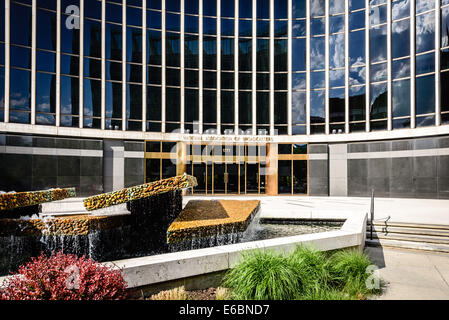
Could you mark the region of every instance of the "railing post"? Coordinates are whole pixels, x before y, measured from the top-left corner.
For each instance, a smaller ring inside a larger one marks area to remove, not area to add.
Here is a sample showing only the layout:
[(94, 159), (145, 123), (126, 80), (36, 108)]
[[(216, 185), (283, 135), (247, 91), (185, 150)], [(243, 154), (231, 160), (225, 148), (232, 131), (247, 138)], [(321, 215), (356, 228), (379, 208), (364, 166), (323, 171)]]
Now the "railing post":
[(372, 189), (371, 196), (371, 201), (370, 216), (371, 222), (370, 237), (372, 241), (373, 239), (373, 232), (374, 214), (374, 189)]

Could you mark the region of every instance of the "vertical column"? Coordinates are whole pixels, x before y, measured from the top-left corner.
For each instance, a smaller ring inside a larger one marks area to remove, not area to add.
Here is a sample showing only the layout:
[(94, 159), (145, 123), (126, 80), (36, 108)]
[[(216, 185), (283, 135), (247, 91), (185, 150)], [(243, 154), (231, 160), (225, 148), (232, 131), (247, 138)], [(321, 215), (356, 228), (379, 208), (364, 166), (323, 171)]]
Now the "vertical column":
[(146, 129), (146, 117), (147, 119), (146, 113), (147, 91), (147, 66), (146, 68), (147, 62), (147, 50), (146, 46), (147, 42), (147, 29), (146, 31), (147, 26), (146, 17), (147, 17), (146, 2), (148, 0), (142, 0), (142, 129), (145, 133)]
[(330, 41), (329, 32), (329, 0), (325, 0), (325, 134), (328, 135), (329, 133), (329, 82), (330, 84), (329, 77), (329, 68), (330, 64), (329, 55), (329, 39)]
[(269, 87), (270, 89), (269, 98), (270, 104), (269, 102), (270, 124), (270, 135), (275, 135), (274, 128), (274, 60), (275, 62), (274, 55), (274, 0), (270, 0), (270, 8), (269, 12), (270, 18), (270, 29), (269, 34), (270, 38), (269, 43), (270, 75), (269, 80), (270, 78), (270, 83)]
[[(217, 14), (216, 12), (217, 20), (217, 74), (217, 129), (217, 133), (221, 135), (221, 0), (217, 0)], [(225, 1), (227, 0), (222, 0)]]
[[(106, 116), (106, 58), (106, 2), (102, 0), (102, 18), (101, 25), (102, 23), (101, 33), (101, 113), (102, 119), (101, 124), (103, 129), (105, 128)], [(83, 101), (80, 101), (80, 109), (83, 113)], [(89, 1), (91, 0), (86, 0)]]
[[(79, 128), (83, 128), (83, 104), (84, 88), (83, 84), (84, 66), (84, 0), (80, 0), (80, 12), (79, 10), (80, 15), (79, 19), (80, 23), (80, 39), (79, 56), (80, 54), (79, 63)], [(102, 129), (104, 129), (104, 119), (102, 113), (102, 122), (101, 120)], [(101, 90), (103, 91), (103, 85)], [(91, 1), (87, 0), (85, 1)]]
[(252, 0), (252, 18), (253, 16), (252, 23), (252, 128), (253, 134), (258, 134), (257, 129), (257, 90), (256, 92), (257, 86), (257, 72), (256, 74), (257, 68), (257, 0)]
[(366, 99), (365, 103), (366, 128), (366, 132), (370, 132), (370, 74), (370, 40), (369, 35), (370, 21), (369, 17), (370, 11), (370, 0), (365, 0), (365, 57), (366, 55), (365, 64), (365, 99)]
[(288, 0), (288, 41), (287, 48), (288, 46), (287, 55), (287, 64), (288, 69), (287, 82), (288, 89), (287, 98), (287, 121), (288, 127), (287, 134), (292, 136), (292, 0)]
[(234, 81), (234, 113), (235, 117), (234, 128), (235, 135), (239, 135), (239, 76), (239, 0), (234, 0), (235, 4), (234, 25), (234, 68), (235, 72)]
[(311, 29), (310, 24), (311, 24), (310, 11), (311, 13), (310, 6), (310, 2), (307, 0), (306, 3), (306, 134), (309, 135), (311, 134), (311, 124), (310, 120), (311, 110), (311, 96), (310, 92), (311, 88), (310, 75), (311, 77), (310, 56)]
[(181, 67), (180, 74), (180, 100), (181, 98), (180, 105), (180, 110), (181, 132), (184, 133), (184, 126), (185, 104), (185, 74), (184, 70), (185, 66), (185, 33), (184, 35), (185, 29), (185, 11), (184, 13), (185, 4), (184, 0), (180, 0), (180, 33), (181, 31), (180, 38), (180, 63)]
[[(56, 9), (57, 7), (56, 20), (56, 88), (55, 92), (56, 100), (56, 127), (60, 127), (60, 111), (61, 107), (60, 103), (61, 99), (60, 83), (61, 75), (60, 71), (61, 69), (61, 11), (61, 0), (57, 0), (57, 4)], [(31, 119), (34, 119), (33, 114)], [(35, 74), (35, 72), (32, 73)], [(33, 101), (32, 104), (33, 106)]]
[(4, 121), (5, 123), (9, 122), (9, 113), (10, 97), (9, 99), (10, 93), (10, 0), (5, 0), (5, 85), (4, 90), (5, 88), (4, 97)]
[(415, 47), (416, 39), (415, 35), (416, 29), (415, 0), (411, 0), (410, 3), (410, 77), (411, 75), (410, 84), (410, 114), (411, 118), (410, 125), (411, 129), (416, 127), (416, 104), (415, 95), (416, 89), (415, 91), (416, 77), (416, 67), (415, 69), (416, 61), (416, 45)]
[(274, 144), (270, 143), (271, 144), (266, 144), (266, 158), (267, 158), (265, 171), (266, 177), (265, 175), (266, 183), (266, 195), (278, 195), (278, 160), (277, 162), (278, 156), (278, 144)]
[(127, 130), (127, 82), (126, 84), (127, 76), (127, 72), (126, 55), (127, 49), (126, 42), (127, 44), (126, 33), (126, 23), (127, 25), (126, 16), (126, 0), (123, 0), (122, 3), (122, 56), (122, 130), (125, 131)]
[(387, 1), (387, 78), (388, 82), (387, 87), (387, 130), (390, 131), (392, 130), (392, 47), (391, 43), (392, 25), (392, 8), (391, 1)]
[[(36, 13), (36, 7), (37, 5), (36, 0), (32, 0), (32, 18), (31, 45), (32, 46), (31, 53), (31, 109), (31, 124), (34, 125), (36, 116)], [(58, 18), (59, 27), (58, 31), (60, 27), (60, 18)], [(59, 35), (56, 40), (59, 42)], [(58, 14), (60, 15), (60, 10), (58, 10)], [(59, 90), (59, 85), (56, 89)], [(58, 0), (58, 6), (60, 3)], [(59, 57), (59, 50), (58, 53)]]
[(435, 0), (435, 125), (437, 126), (441, 125), (441, 98), (440, 91), (441, 93), (440, 74), (440, 61), (441, 49), (440, 51), (441, 43), (441, 17), (440, 0)]
[(166, 124), (165, 126), (166, 116), (166, 11), (165, 0), (161, 0), (161, 4), (162, 28), (162, 70), (161, 69), (162, 74), (161, 79), (162, 91), (161, 104), (162, 102), (161, 111), (161, 120), (162, 122), (161, 131), (165, 133)]
[(350, 79), (349, 74), (350, 70), (349, 51), (349, 1), (345, 1), (345, 133), (350, 133), (349, 122), (349, 97), (350, 99), (349, 93)]
[[(203, 133), (203, 0), (199, 0), (199, 50), (198, 48), (199, 54), (199, 99), (198, 122), (199, 126), (198, 129), (198, 133)], [(217, 1), (217, 11), (219, 10), (220, 2), (221, 1)], [(219, 26), (219, 21), (217, 17), (217, 26)], [(217, 43), (219, 41), (217, 35)], [(219, 54), (217, 51), (217, 58)], [(217, 68), (218, 66), (218, 60), (217, 62)], [(165, 23), (164, 26), (165, 29)]]

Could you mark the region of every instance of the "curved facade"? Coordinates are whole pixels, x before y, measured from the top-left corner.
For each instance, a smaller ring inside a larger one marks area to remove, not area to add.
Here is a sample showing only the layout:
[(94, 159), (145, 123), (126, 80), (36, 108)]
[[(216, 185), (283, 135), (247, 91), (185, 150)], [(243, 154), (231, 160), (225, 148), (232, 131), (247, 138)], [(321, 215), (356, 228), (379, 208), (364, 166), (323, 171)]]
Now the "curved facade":
[[(76, 170), (68, 174), (65, 168), (41, 177), (39, 170), (29, 172), (29, 182), (21, 183), (20, 174), (2, 173), (15, 189), (33, 189), (50, 186), (76, 185), (82, 195), (186, 172), (200, 176), (199, 193), (251, 194), (368, 195), (373, 188), (381, 196), (444, 198), (449, 196), (448, 156), (449, 114), (449, 1), (443, 0), (160, 0), (0, 0), (0, 123), (5, 161), (35, 161), (46, 168), (46, 161), (73, 161)], [(98, 168), (92, 172), (82, 166), (88, 157)], [(45, 161), (50, 149), (60, 153)], [(0, 188), (7, 189), (12, 186), (4, 183)], [(45, 148), (39, 141), (48, 141)]]

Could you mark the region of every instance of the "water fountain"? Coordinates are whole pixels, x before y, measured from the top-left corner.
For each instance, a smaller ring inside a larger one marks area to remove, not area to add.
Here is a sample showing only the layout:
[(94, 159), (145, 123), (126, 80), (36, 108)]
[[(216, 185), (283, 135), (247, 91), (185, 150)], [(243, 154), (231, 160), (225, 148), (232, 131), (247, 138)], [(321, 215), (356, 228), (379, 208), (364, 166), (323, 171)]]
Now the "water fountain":
[[(42, 251), (48, 253), (61, 250), (66, 253), (72, 253), (79, 256), (85, 255), (97, 261), (105, 261), (156, 254), (168, 251), (166, 240), (166, 231), (169, 226), (182, 210), (182, 189), (196, 186), (196, 179), (191, 176), (183, 175), (88, 198), (83, 201), (88, 213), (78, 214), (66, 216), (36, 215), (36, 207), (45, 202), (62, 199), (66, 197), (75, 195), (73, 189), (64, 197), (49, 197), (50, 191), (38, 193), (34, 192), (28, 193), (6, 194), (0, 195), (0, 203), (1, 207), (0, 218), (0, 275), (5, 275), (34, 256), (38, 256)], [(115, 211), (113, 205), (126, 204), (127, 211), (119, 213)], [(26, 202), (27, 196), (35, 200)], [(100, 210), (101, 213), (90, 214)]]

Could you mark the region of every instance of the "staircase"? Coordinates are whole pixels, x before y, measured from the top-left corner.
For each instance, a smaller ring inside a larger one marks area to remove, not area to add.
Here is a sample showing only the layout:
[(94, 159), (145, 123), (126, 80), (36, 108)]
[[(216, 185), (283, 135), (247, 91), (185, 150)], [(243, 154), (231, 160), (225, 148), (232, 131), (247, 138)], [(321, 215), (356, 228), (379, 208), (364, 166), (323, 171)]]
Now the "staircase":
[(370, 223), (367, 224), (366, 245), (369, 246), (395, 247), (430, 251), (443, 252), (449, 253), (449, 225), (441, 225), (421, 224), (407, 223), (374, 221), (373, 238), (371, 241), (370, 237), (371, 228)]

